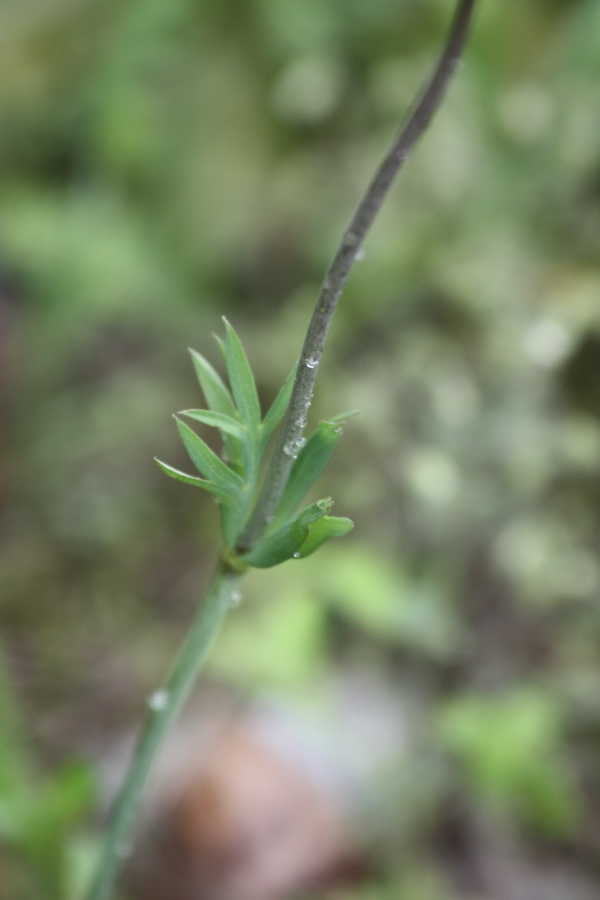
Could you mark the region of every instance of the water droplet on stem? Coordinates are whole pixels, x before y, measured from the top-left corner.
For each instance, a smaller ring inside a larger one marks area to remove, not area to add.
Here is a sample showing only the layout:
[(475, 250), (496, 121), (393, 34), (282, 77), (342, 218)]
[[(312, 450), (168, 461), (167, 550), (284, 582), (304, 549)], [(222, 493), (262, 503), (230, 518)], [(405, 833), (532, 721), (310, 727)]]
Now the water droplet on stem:
[(150, 709), (157, 711), (163, 710), (167, 705), (169, 698), (168, 692), (164, 690), (156, 690), (150, 697), (147, 702)]
[(306, 439), (302, 437), (289, 442), (285, 444), (283, 448), (283, 452), (287, 455), (295, 459), (298, 455), (299, 452), (306, 443)]

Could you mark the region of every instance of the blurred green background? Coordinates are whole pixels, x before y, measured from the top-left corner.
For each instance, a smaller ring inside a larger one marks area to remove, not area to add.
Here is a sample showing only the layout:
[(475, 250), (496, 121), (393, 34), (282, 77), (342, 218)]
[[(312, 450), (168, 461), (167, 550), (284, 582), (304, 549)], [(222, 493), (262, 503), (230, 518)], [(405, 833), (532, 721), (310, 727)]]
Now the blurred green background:
[[(140, 715), (143, 699), (163, 675), (211, 572), (218, 546), (216, 514), (209, 498), (163, 477), (152, 456), (186, 468), (170, 413), (202, 404), (186, 349), (190, 345), (219, 363), (211, 337), (226, 314), (244, 341), (266, 405), (296, 358), (320, 280), (351, 212), (437, 52), (453, 3), (431, 0), (2, 0), (0, 13), (0, 569), (2, 630), (0, 684), (0, 895), (7, 900), (76, 899), (97, 838), (95, 764)], [(244, 597), (211, 658), (211, 678), (252, 695), (275, 691), (285, 704), (305, 703), (334, 678), (360, 667), (412, 711), (411, 739), (374, 810), (368, 877), (334, 897), (412, 900), (568, 900), (600, 896), (600, 114), (600, 6), (596, 0), (482, 1), (464, 64), (440, 113), (399, 180), (353, 272), (333, 327), (313, 402), (314, 422), (352, 406), (365, 412), (351, 421), (318, 494), (333, 494), (336, 513), (354, 518), (354, 533), (305, 562), (247, 578)]]

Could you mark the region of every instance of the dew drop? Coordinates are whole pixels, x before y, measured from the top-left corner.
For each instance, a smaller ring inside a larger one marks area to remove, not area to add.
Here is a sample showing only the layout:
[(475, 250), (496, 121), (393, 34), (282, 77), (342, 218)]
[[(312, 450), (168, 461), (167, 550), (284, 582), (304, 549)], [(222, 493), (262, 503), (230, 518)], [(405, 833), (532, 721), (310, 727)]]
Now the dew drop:
[(295, 423), (298, 427), (303, 428), (305, 427), (307, 423), (307, 419), (305, 415), (301, 415), (295, 419)]
[(169, 698), (168, 692), (164, 690), (156, 690), (150, 697), (147, 702), (150, 709), (157, 711), (163, 710), (167, 705)]
[(366, 254), (365, 250), (361, 248), (356, 252), (355, 256), (355, 260), (358, 261), (362, 261), (366, 258)]
[(297, 551), (293, 553), (293, 558), (295, 558), (297, 559), (301, 557), (301, 553), (298, 551)]
[(287, 455), (295, 459), (297, 457), (298, 453), (306, 443), (306, 438), (301, 437), (296, 440), (291, 441), (285, 444), (283, 448), (283, 452)]
[(230, 594), (229, 604), (231, 608), (235, 608), (239, 606), (243, 597), (239, 591), (235, 591)]
[(318, 358), (313, 356), (309, 356), (304, 358), (304, 363), (307, 368), (312, 369), (317, 367), (319, 362)]

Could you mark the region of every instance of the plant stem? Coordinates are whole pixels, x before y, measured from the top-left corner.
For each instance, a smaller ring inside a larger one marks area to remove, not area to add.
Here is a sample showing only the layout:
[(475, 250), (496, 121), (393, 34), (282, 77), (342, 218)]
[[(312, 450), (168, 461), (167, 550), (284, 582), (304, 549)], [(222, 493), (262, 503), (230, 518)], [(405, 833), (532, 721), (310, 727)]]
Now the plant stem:
[[(397, 174), (441, 103), (447, 85), (458, 64), (466, 38), (476, 0), (458, 0), (456, 12), (445, 46), (432, 76), (360, 202), (323, 281), (304, 344), (291, 399), (262, 492), (240, 542), (240, 550), (250, 550), (261, 537), (280, 500), (293, 463), (294, 449), (301, 438), (326, 337), (339, 299), (358, 252)], [(216, 572), (205, 599), (200, 606), (169, 676), (162, 687), (153, 694), (148, 703), (149, 711), (122, 788), (116, 802), (88, 900), (111, 900), (124, 859), (129, 855), (129, 844), (150, 770), (164, 736), (193, 685), (211, 644), (230, 606), (234, 603), (241, 575), (222, 561)]]
[(459, 0), (446, 42), (434, 72), (381, 164), (356, 210), (322, 283), (303, 346), (292, 395), (260, 497), (240, 541), (240, 550), (245, 551), (253, 547), (274, 515), (289, 476), (294, 459), (294, 450), (301, 438), (312, 397), (318, 368), (334, 312), (350, 272), (362, 245), (398, 173), (439, 107), (451, 77), (458, 67), (467, 36), (476, 0)]
[(88, 896), (89, 900), (110, 900), (113, 896), (119, 872), (129, 852), (131, 837), (149, 772), (163, 738), (189, 692), (204, 661), (210, 646), (228, 610), (235, 603), (240, 576), (222, 564), (218, 568), (205, 598), (199, 608), (173, 667), (163, 686), (152, 695), (148, 702), (148, 716), (135, 749), (125, 781), (117, 798), (92, 887)]

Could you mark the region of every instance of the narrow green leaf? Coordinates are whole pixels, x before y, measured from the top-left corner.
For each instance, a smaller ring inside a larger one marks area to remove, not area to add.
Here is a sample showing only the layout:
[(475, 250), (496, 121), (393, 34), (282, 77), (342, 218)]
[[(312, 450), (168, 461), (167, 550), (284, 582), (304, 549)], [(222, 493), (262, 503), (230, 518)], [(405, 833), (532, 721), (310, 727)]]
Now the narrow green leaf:
[(210, 480), (219, 491), (222, 496), (226, 496), (230, 499), (234, 499), (243, 487), (243, 480), (225, 464), (191, 428), (175, 416), (179, 432), (190, 458), (200, 473)]
[(222, 495), (212, 483), (204, 479), (189, 475), (168, 465), (154, 457), (156, 463), (165, 474), (172, 478), (182, 482), (188, 484), (202, 488), (215, 495), (221, 497)]
[(237, 416), (232, 396), (213, 366), (197, 351), (190, 349), (196, 374), (207, 403), (211, 410), (233, 418)]
[(303, 558), (313, 553), (323, 544), (331, 539), (345, 535), (354, 527), (354, 523), (349, 518), (343, 517), (334, 517), (324, 516), (312, 524), (309, 529), (309, 534), (299, 550), (300, 557)]
[(244, 431), (244, 426), (238, 421), (224, 414), (207, 410), (191, 409), (181, 411), (177, 414), (187, 416), (210, 426), (215, 427), (222, 433), (224, 432), (241, 439)]
[(232, 499), (230, 493), (221, 491), (215, 484), (204, 479), (189, 475), (166, 464), (155, 458), (156, 463), (168, 476), (184, 483), (199, 487), (209, 492), (221, 501), (220, 510), (221, 528), (226, 545), (231, 548), (235, 546), (243, 524), (243, 510), (239, 501), (239, 495)]
[(240, 493), (234, 501), (225, 501), (221, 504), (220, 513), (221, 529), (225, 545), (232, 550), (234, 550), (240, 535), (244, 523), (246, 507), (242, 496)]
[(326, 515), (330, 510), (333, 504), (332, 498), (325, 498), (307, 507), (283, 525), (268, 535), (252, 550), (241, 557), (243, 562), (256, 568), (269, 568), (300, 554), (301, 549), (308, 537), (311, 524)]
[(212, 337), (217, 344), (222, 355), (224, 361), (226, 362), (226, 356), (225, 341), (217, 334), (213, 333)]
[(228, 375), (233, 395), (243, 422), (252, 433), (257, 433), (260, 425), (260, 407), (254, 377), (242, 345), (237, 335), (228, 321), (224, 319), (226, 330), (225, 352)]
[[(233, 420), (237, 419), (237, 413), (233, 399), (230, 392), (212, 365), (200, 354), (194, 350), (190, 350), (195, 370), (207, 403), (212, 411)], [(228, 460), (237, 471), (241, 471), (243, 467), (241, 446), (234, 436), (225, 431), (222, 436)]]
[(343, 424), (349, 418), (357, 416), (362, 414), (362, 410), (352, 409), (348, 409), (326, 420), (330, 423), (335, 424)]
[(263, 449), (266, 445), (274, 430), (281, 421), (288, 407), (292, 392), (297, 368), (297, 364), (295, 364), (278, 393), (267, 413), (261, 425), (261, 445)]
[(281, 521), (291, 515), (321, 474), (341, 436), (342, 431), (340, 426), (327, 422), (320, 422), (317, 428), (300, 451), (294, 463), (277, 512), (277, 520)]

